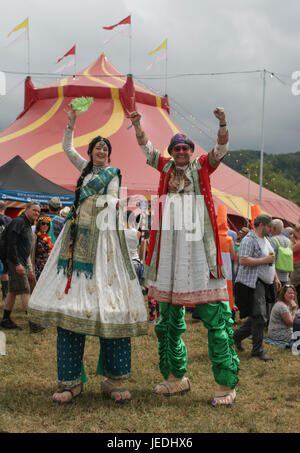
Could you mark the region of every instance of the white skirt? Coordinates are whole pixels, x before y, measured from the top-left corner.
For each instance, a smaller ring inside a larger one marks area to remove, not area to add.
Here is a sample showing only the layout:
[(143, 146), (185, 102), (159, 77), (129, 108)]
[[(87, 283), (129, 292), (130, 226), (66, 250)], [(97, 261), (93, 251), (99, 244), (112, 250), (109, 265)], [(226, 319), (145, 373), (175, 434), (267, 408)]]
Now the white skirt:
[(215, 279), (210, 277), (202, 235), (203, 227), (198, 217), (199, 213), (196, 208), (196, 199), (195, 192), (185, 196), (185, 208), (183, 208), (182, 194), (168, 194), (166, 200), (163, 212), (161, 239), (157, 280), (149, 282), (149, 296), (160, 302), (167, 302), (176, 305), (192, 306), (196, 304), (217, 301), (228, 301), (227, 284), (224, 278)]
[(131, 281), (123, 258), (117, 231), (105, 230), (107, 231), (99, 231), (99, 235), (95, 260), (93, 276), (90, 280), (82, 273), (73, 273), (71, 284), (68, 294), (64, 294), (68, 278), (61, 269), (58, 273), (57, 265), (63, 234), (63, 230), (58, 238), (30, 299), (28, 313), (31, 320), (46, 325), (59, 326), (68, 330), (109, 338), (130, 337), (147, 333), (147, 312), (143, 295), (137, 277)]

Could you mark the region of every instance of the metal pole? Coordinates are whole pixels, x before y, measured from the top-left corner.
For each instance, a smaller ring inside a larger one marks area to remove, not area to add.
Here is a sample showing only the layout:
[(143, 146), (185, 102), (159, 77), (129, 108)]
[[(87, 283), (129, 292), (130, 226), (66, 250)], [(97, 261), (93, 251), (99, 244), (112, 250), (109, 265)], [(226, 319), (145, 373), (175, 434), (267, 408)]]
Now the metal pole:
[(168, 58), (168, 54), (167, 41), (166, 44), (166, 53), (165, 68), (165, 96), (167, 96), (167, 70)]
[(132, 27), (132, 17), (130, 12), (130, 16), (129, 35), (129, 74), (132, 74)]
[(247, 226), (249, 229), (250, 219), (250, 170), (248, 170), (248, 205), (247, 222)]
[(264, 118), (265, 102), (265, 98), (266, 78), (266, 71), (264, 68), (263, 73), (263, 88), (262, 109), (262, 113), (261, 134), (261, 143), (260, 164), (260, 181), (259, 198), (259, 202), (261, 208), (262, 206), (262, 195), (263, 175), (263, 163), (264, 143)]
[(247, 226), (249, 229), (250, 219), (250, 170), (246, 170), (244, 173), (248, 175), (248, 198), (247, 215)]
[(28, 21), (27, 36), (27, 51), (28, 49), (27, 56), (28, 60), (27, 62), (28, 76), (30, 76), (30, 50), (29, 33), (29, 19), (28, 17)]

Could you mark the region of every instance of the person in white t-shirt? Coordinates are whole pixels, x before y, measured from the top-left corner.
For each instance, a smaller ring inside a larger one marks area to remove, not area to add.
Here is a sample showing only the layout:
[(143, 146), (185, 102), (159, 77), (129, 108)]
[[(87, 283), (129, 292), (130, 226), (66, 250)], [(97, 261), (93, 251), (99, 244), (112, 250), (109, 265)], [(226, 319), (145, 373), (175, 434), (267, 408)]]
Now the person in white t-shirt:
[(275, 295), (274, 280), (278, 289), (282, 287), (275, 270), (275, 261), (274, 250), (266, 237), (270, 234), (272, 217), (262, 214), (255, 218), (254, 223), (254, 230), (252, 230), (244, 237), (239, 250), (239, 261), (240, 265), (237, 277), (235, 283), (235, 303), (240, 310), (240, 318), (249, 317), (234, 333), (234, 342), (236, 347), (239, 351), (243, 350), (241, 342), (252, 334), (252, 349), (251, 356), (256, 357), (263, 361), (274, 360), (264, 352), (263, 345), (264, 328), (267, 321), (267, 303), (275, 301)]
[(126, 223), (126, 227), (124, 230), (126, 240), (130, 257), (134, 266), (137, 275), (139, 279), (140, 276), (140, 268), (141, 262), (138, 251), (140, 236), (141, 238), (141, 234), (136, 228), (136, 219), (133, 211), (127, 209), (125, 217)]

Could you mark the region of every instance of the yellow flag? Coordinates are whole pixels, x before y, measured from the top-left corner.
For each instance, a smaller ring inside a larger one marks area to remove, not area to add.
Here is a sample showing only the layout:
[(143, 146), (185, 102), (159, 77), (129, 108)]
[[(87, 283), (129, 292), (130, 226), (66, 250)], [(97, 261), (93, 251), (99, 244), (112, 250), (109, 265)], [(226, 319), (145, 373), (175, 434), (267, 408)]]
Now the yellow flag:
[(14, 32), (20, 29), (24, 28), (28, 28), (28, 18), (26, 18), (26, 19), (12, 30), (10, 32), (7, 36), (8, 37)]
[(150, 55), (162, 49), (167, 49), (167, 38), (163, 43), (154, 50), (148, 53), (148, 55)]

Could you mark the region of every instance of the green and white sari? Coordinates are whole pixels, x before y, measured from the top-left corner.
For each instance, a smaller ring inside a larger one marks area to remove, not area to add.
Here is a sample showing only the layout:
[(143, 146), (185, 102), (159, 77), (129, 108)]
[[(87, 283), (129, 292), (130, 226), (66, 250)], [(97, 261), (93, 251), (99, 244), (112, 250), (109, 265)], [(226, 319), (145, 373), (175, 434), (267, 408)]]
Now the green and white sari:
[[(100, 336), (104, 338), (121, 338), (147, 334), (147, 312), (140, 286), (130, 259), (124, 235), (122, 215), (118, 215), (116, 208), (120, 183), (119, 170), (109, 167), (99, 172), (99, 168), (84, 179), (76, 221), (77, 232), (73, 255), (73, 268), (71, 287), (66, 295), (65, 291), (67, 280), (67, 264), (70, 230), (70, 219), (66, 220), (64, 228), (59, 236), (43, 271), (30, 299), (28, 312), (31, 320), (44, 325), (57, 326), (70, 331)], [(66, 131), (64, 149), (77, 168), (81, 171), (87, 163), (73, 148), (70, 132)]]

